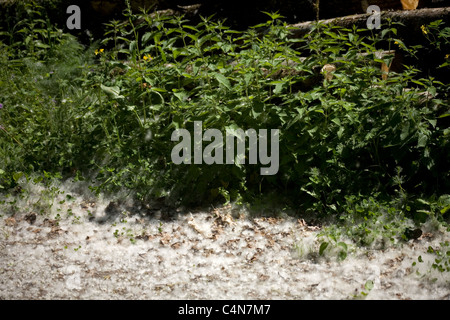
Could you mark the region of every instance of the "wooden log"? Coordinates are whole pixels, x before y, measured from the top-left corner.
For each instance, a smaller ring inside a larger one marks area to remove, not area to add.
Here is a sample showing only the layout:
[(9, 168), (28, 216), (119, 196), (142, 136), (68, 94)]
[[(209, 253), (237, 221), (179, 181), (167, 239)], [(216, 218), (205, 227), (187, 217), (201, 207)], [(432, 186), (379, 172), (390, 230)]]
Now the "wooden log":
[[(393, 20), (391, 21), (401, 22), (411, 27), (418, 28), (422, 25), (429, 23), (436, 20), (450, 21), (450, 7), (446, 7), (442, 8), (427, 8), (415, 10), (391, 11), (381, 11), (380, 17), (381, 19), (381, 25), (386, 24), (388, 18)], [(371, 14), (358, 14), (324, 20), (320, 20), (320, 23), (350, 28), (355, 25), (359, 28), (367, 28), (367, 21)], [(296, 24), (289, 25), (293, 37), (302, 37), (311, 31), (316, 22), (314, 21), (309, 21)]]

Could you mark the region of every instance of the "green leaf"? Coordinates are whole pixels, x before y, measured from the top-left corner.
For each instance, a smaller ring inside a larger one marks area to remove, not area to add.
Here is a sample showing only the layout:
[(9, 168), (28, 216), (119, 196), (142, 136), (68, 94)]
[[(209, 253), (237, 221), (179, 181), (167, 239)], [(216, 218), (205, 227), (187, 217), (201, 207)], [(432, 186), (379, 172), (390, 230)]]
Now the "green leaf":
[(339, 140), (342, 136), (344, 131), (345, 130), (343, 126), (341, 127), (340, 127), (337, 133)]
[(231, 90), (231, 85), (229, 81), (225, 76), (220, 73), (215, 72), (213, 74), (217, 81), (223, 85), (228, 89)]
[(39, 48), (47, 49), (51, 47), (50, 46), (39, 41), (36, 41), (35, 46)]
[(13, 178), (15, 182), (19, 182), (17, 181), (23, 176), (23, 172), (16, 172), (13, 174)]
[(130, 42), (129, 46), (129, 50), (133, 55), (136, 48), (137, 44), (136, 45), (136, 40), (134, 40)]
[(436, 127), (437, 121), (436, 119), (427, 119), (428, 121), (433, 127), (434, 129)]
[(381, 33), (381, 38), (385, 38), (384, 37), (386, 34), (387, 33), (391, 30), (388, 29), (383, 29)]
[(278, 94), (282, 92), (283, 84), (279, 84), (281, 83), (275, 85), (274, 94)]
[(124, 98), (124, 96), (120, 95), (120, 88), (117, 86), (111, 87), (105, 86), (102, 84), (101, 83), (101, 88), (108, 96), (109, 97), (113, 99)]
[(421, 147), (425, 147), (426, 143), (427, 143), (428, 137), (424, 134), (420, 132), (419, 131), (418, 145), (416, 146)]
[(365, 289), (368, 291), (371, 291), (373, 289), (374, 285), (373, 281), (371, 280), (367, 280), (369, 281), (366, 281), (365, 285)]
[(319, 251), (319, 255), (323, 255), (324, 252), (327, 247), (328, 247), (329, 243), (327, 242), (322, 242), (322, 244), (320, 246)]
[(340, 242), (336, 245), (341, 246), (346, 252), (348, 249), (348, 248), (346, 244), (347, 243), (341, 242)]
[(440, 210), (441, 214), (445, 214), (450, 208), (450, 205)]
[(419, 198), (418, 200), (417, 198), (417, 202), (421, 203), (422, 204), (429, 205), (431, 204), (427, 201), (423, 199)]
[(345, 260), (347, 256), (347, 252), (345, 251), (340, 251), (338, 254), (338, 260), (341, 261)]
[(341, 125), (341, 122), (339, 118), (332, 118), (334, 119), (330, 120), (339, 126)]
[(146, 33), (142, 36), (142, 42), (145, 43), (148, 41), (152, 34), (153, 33), (148, 32)]
[(160, 92), (164, 93), (168, 91), (167, 90), (163, 88), (153, 87), (152, 86), (151, 91)]
[(173, 89), (173, 93), (181, 102), (185, 101), (188, 97), (188, 94), (184, 91), (174, 91), (177, 89)]
[(403, 127), (402, 131), (400, 135), (400, 139), (403, 140), (405, 140), (408, 136), (409, 134), (409, 130), (410, 126), (409, 122), (406, 122), (406, 123)]
[(348, 37), (351, 43), (352, 41), (353, 43), (354, 38), (355, 38), (354, 34), (350, 33), (348, 33)]

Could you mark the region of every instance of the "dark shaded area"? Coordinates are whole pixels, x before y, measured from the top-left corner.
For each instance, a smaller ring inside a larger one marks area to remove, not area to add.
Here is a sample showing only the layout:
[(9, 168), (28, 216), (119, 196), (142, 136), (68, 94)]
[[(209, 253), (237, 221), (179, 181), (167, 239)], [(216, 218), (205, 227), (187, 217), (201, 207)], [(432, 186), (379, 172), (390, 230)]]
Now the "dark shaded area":
[[(199, 20), (199, 16), (213, 16), (217, 19), (227, 19), (227, 25), (232, 28), (243, 30), (250, 26), (266, 21), (268, 17), (261, 11), (278, 12), (284, 16), (287, 23), (295, 23), (314, 20), (318, 17), (320, 20), (349, 15), (366, 13), (367, 5), (378, 5), (382, 11), (391, 10), (401, 10), (402, 8), (400, 0), (319, 0), (249, 0), (243, 1), (233, 0), (130, 0), (132, 7), (137, 12), (142, 5), (153, 10), (170, 10), (175, 14), (186, 14), (195, 24), (195, 20)], [(89, 30), (95, 35), (102, 34), (104, 23), (112, 19), (123, 19), (121, 13), (126, 7), (126, 2), (122, 0), (37, 0), (36, 2), (46, 6), (51, 21), (64, 28), (68, 15), (65, 11), (69, 5), (78, 5), (82, 13), (82, 30)], [(19, 16), (21, 10), (16, 11), (16, 6), (10, 3), (30, 2), (32, 1), (15, 0), (17, 1), (1, 1), (2, 11), (1, 16), (10, 16), (0, 20), (0, 24), (7, 23), (12, 14)], [(418, 8), (430, 8), (450, 6), (450, 0), (420, 0)], [(13, 10), (8, 10), (4, 7), (12, 7)]]

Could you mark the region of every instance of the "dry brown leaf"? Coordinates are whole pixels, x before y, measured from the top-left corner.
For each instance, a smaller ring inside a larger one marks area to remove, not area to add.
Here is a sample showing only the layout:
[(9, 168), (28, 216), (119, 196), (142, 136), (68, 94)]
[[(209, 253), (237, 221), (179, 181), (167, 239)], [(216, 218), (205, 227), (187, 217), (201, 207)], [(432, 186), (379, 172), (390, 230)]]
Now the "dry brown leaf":
[(231, 239), (226, 242), (226, 245), (229, 246), (230, 246), (240, 241), (240, 239), (238, 238), (234, 239)]
[(150, 239), (151, 239), (155, 238), (151, 235), (146, 234), (143, 234), (136, 236), (136, 239), (140, 239), (146, 241)]
[[(52, 225), (51, 230), (48, 234), (49, 237), (54, 237), (59, 235), (65, 232), (61, 228), (57, 226), (53, 226)], [(88, 236), (86, 240), (90, 239), (89, 238)]]
[(273, 247), (275, 243), (275, 241), (270, 237), (266, 237), (269, 243), (268, 242), (267, 247)]
[(259, 274), (258, 276), (259, 280), (264, 281), (270, 278), (268, 277), (270, 276), (263, 274)]
[(203, 233), (201, 229), (200, 229), (192, 220), (188, 222), (188, 225), (198, 233), (203, 235)]
[(182, 242), (176, 242), (172, 244), (171, 243), (171, 248), (176, 249), (177, 249), (181, 246)]
[(168, 233), (164, 233), (166, 232), (162, 233), (160, 241), (161, 244), (166, 245), (170, 242), (171, 238), (171, 235)]
[(16, 219), (13, 217), (8, 217), (10, 218), (6, 218), (5, 221), (5, 225), (10, 226), (15, 226), (17, 223)]
[(215, 222), (223, 225), (227, 224), (230, 226), (234, 226), (235, 224), (232, 217), (229, 213), (225, 214), (220, 214), (217, 210), (216, 214), (216, 218)]
[(211, 255), (215, 253), (213, 249), (204, 249), (203, 254), (205, 257), (209, 257)]
[(44, 226), (51, 227), (57, 226), (57, 222), (56, 220), (46, 219), (48, 218), (44, 219), (43, 224)]

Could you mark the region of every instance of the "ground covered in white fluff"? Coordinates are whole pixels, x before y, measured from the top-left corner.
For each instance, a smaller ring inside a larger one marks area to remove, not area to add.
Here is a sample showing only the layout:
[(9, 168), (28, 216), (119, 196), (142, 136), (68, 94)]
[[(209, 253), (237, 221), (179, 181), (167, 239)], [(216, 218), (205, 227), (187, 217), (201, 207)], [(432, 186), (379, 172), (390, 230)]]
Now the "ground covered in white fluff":
[[(181, 209), (169, 212), (159, 204), (136, 207), (122, 195), (119, 200), (91, 197), (80, 182), (47, 189), (34, 184), (27, 184), (20, 195), (1, 199), (5, 201), (0, 208), (0, 299), (352, 299), (356, 298), (377, 299), (450, 299), (450, 281), (448, 272), (440, 273), (431, 268), (434, 256), (426, 251), (429, 246), (439, 247), (439, 243), (450, 239), (448, 234), (437, 229), (425, 233), (418, 239), (381, 249), (358, 248), (348, 243), (348, 258), (339, 262), (332, 249), (322, 256), (318, 254), (320, 241), (317, 237), (322, 227), (285, 215), (267, 217), (251, 215), (228, 207), (192, 212)], [(419, 255), (425, 261), (413, 267), (412, 263), (417, 261)], [(365, 285), (369, 282), (374, 285), (370, 291)]]

